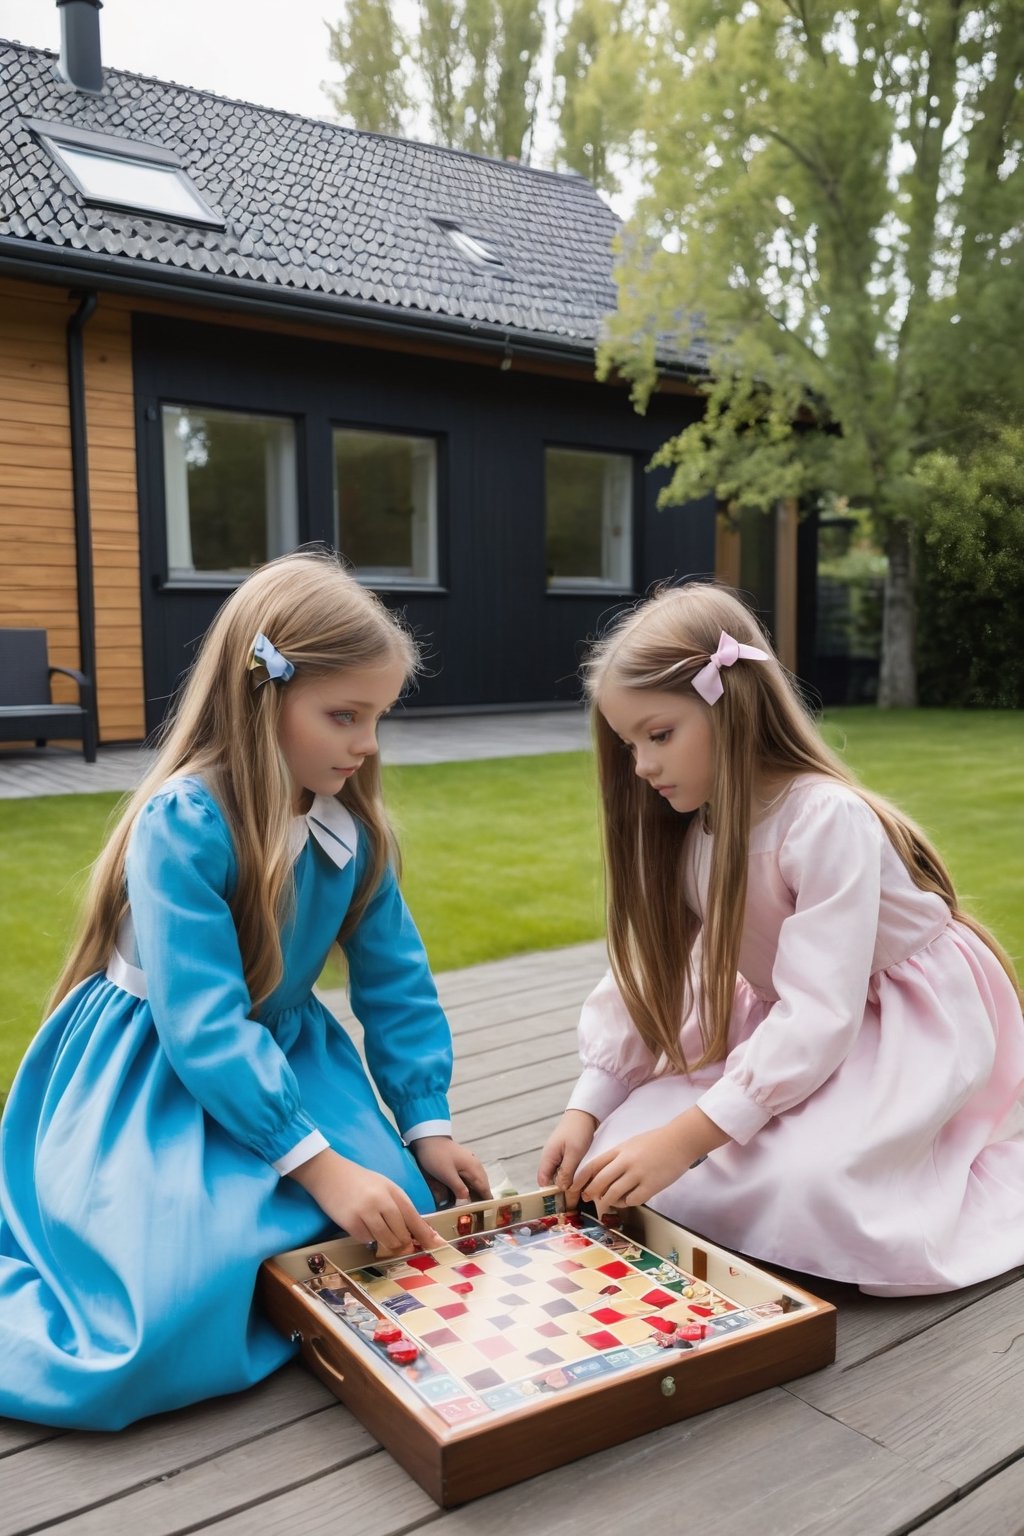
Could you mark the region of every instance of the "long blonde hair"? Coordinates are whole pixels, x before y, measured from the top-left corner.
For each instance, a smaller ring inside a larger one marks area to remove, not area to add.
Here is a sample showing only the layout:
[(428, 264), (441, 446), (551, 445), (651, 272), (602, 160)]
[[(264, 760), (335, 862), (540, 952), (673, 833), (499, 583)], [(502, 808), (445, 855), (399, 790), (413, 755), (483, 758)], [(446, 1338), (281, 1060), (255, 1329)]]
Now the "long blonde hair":
[[(752, 799), (758, 778), (783, 780), (810, 771), (851, 787), (874, 811), (917, 888), (941, 896), (956, 919), (967, 926), (991, 948), (1017, 987), (1013, 966), (994, 938), (960, 909), (948, 870), (921, 830), (892, 805), (863, 788), (825, 744), (774, 653), (766, 663), (739, 662), (723, 674), (724, 693), (714, 706), (705, 705), (690, 683), (717, 648), (721, 632), (771, 652), (770, 644), (751, 613), (735, 594), (717, 585), (694, 583), (664, 590), (622, 619), (593, 646), (584, 664), (584, 682), (591, 705), (603, 816), (608, 948), (613, 973), (639, 1034), (656, 1056), (665, 1055), (669, 1069), (682, 1072), (725, 1058), (745, 911)], [(597, 708), (605, 685), (680, 694), (709, 710), (712, 727), (713, 791), (706, 809), (679, 815), (635, 775), (633, 761)], [(700, 923), (685, 897), (683, 845), (695, 816), (705, 815), (714, 831), (699, 977), (694, 976), (695, 943)], [(696, 1063), (686, 1061), (679, 1028), (696, 1004), (704, 1052)]]
[[(92, 872), (80, 928), (50, 1000), (51, 1009), (80, 981), (107, 965), (127, 905), (125, 859), (133, 828), (146, 802), (171, 776), (200, 775), (219, 803), (231, 834), (237, 862), (237, 881), (230, 902), (253, 1010), (273, 991), (283, 975), (280, 930), (293, 898), (290, 828), (294, 812), (292, 783), (277, 741), (283, 684), (267, 680), (265, 670), (251, 671), (248, 665), (256, 633), (262, 632), (295, 667), (295, 680), (316, 678), (340, 670), (400, 663), (408, 679), (419, 666), (415, 644), (393, 615), (328, 552), (300, 552), (281, 557), (256, 571), (226, 600), (205, 637), (161, 738), (155, 763), (126, 806)], [(398, 863), (397, 846), (383, 806), (379, 758), (371, 755), (338, 795), (364, 829), (370, 849), (366, 870), (337, 938), (342, 947), (356, 926), (389, 862)]]

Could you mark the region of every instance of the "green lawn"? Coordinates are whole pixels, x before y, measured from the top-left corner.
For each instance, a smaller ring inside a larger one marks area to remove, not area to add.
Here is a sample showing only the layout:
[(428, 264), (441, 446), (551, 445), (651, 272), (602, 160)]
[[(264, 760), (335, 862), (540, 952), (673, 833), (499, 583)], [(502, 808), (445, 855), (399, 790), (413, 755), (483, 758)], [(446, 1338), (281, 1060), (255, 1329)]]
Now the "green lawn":
[[(599, 851), (592, 768), (588, 753), (388, 769), (386, 786), (406, 857), (405, 889), (435, 969), (444, 970), (535, 948), (553, 947), (597, 937), (601, 930)], [(860, 709), (829, 712), (825, 732), (866, 782), (901, 805), (928, 830), (948, 860), (964, 898), (1018, 958), (1024, 951), (1024, 884), (1020, 877), (1024, 814), (1024, 714), (1005, 712), (921, 712), (884, 714)], [(3, 957), (3, 991), (0, 1000), (0, 1093), (7, 1087), (60, 963), (85, 870), (100, 846), (117, 795), (0, 800), (0, 953)]]

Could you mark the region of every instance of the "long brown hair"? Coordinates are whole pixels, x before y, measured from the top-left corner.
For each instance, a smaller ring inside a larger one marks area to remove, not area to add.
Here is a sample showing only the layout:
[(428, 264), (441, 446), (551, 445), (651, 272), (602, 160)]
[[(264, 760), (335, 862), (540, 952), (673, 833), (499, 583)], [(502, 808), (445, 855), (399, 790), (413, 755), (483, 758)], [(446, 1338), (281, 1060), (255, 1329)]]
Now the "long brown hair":
[[(825, 744), (755, 618), (735, 594), (717, 585), (694, 583), (663, 591), (623, 618), (593, 647), (584, 665), (584, 682), (591, 705), (603, 815), (608, 946), (612, 971), (640, 1036), (656, 1056), (664, 1055), (670, 1069), (682, 1072), (725, 1057), (745, 911), (752, 800), (758, 782), (783, 781), (810, 771), (849, 786), (872, 808), (918, 889), (940, 895), (954, 916), (990, 946), (1016, 987), (1013, 965), (992, 936), (960, 909), (949, 872), (921, 830), (892, 805), (863, 788)], [(707, 808), (679, 815), (635, 775), (633, 761), (599, 711), (600, 695), (606, 685), (679, 694), (708, 708), (712, 725), (713, 791)], [(698, 978), (694, 974), (698, 918), (685, 899), (683, 846), (695, 816), (705, 815), (714, 833)], [(770, 652), (768, 662), (739, 662), (723, 674), (724, 693), (714, 706), (707, 706), (690, 684), (717, 648), (721, 632)], [(704, 1049), (698, 1062), (687, 1062), (680, 1041), (681, 1024), (695, 1006)]]
[[(293, 812), (293, 786), (277, 741), (283, 686), (248, 668), (255, 635), (261, 631), (294, 666), (296, 679), (312, 679), (338, 671), (400, 663), (409, 678), (419, 666), (415, 643), (396, 618), (328, 552), (299, 552), (275, 560), (251, 575), (224, 604), (207, 633), (162, 735), (154, 764), (126, 806), (93, 870), (80, 929), (50, 1000), (51, 1010), (78, 982), (107, 965), (126, 906), (125, 859), (133, 828), (146, 802), (170, 777), (199, 774), (217, 799), (232, 836), (239, 872), (231, 903), (248, 988), (254, 1009), (272, 992), (282, 976), (280, 927), (293, 898), (290, 829)], [(389, 862), (398, 863), (397, 847), (382, 801), (379, 757), (370, 756), (337, 797), (352, 811), (368, 838), (370, 852), (365, 874), (337, 938), (343, 946), (356, 926)]]

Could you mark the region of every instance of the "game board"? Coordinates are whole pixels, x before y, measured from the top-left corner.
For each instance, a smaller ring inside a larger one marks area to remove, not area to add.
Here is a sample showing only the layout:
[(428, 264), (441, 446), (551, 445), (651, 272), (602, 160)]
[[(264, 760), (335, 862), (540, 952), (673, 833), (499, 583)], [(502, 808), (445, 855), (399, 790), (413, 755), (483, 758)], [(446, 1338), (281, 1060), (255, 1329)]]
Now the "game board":
[[(706, 1341), (757, 1323), (760, 1319), (693, 1275), (612, 1230), (576, 1216), (552, 1215), (457, 1239), (447, 1248), (365, 1267), (342, 1276), (338, 1271), (310, 1280), (309, 1290), (364, 1334), (446, 1422), (456, 1423), (494, 1411), (514, 1409), (543, 1391), (560, 1391), (610, 1372), (628, 1369), (657, 1355), (662, 1348), (691, 1349)], [(413, 1360), (398, 1346), (402, 1337), (414, 1342), (420, 1351)], [(388, 1317), (395, 1323), (395, 1337), (379, 1323)]]
[[(264, 1268), (264, 1298), (273, 1319), (300, 1342), (311, 1365), (438, 1500), (450, 1504), (634, 1434), (813, 1369), (834, 1356), (834, 1314), (828, 1305), (644, 1210), (629, 1213), (629, 1230), (609, 1228), (591, 1215), (569, 1212), (553, 1190), (430, 1217), (447, 1242), (441, 1249), (367, 1262), (367, 1248), (348, 1239), (278, 1257)], [(620, 1395), (625, 1412), (607, 1412)]]

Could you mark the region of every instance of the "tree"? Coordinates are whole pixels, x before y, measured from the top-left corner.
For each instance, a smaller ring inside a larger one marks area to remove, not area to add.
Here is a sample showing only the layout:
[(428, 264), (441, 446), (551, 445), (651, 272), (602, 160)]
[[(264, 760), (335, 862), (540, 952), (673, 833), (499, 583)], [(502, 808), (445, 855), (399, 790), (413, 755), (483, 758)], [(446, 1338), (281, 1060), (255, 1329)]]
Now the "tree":
[(558, 160), (583, 175), (597, 187), (614, 193), (620, 186), (614, 166), (614, 156), (626, 152), (643, 116), (643, 79), (648, 60), (651, 4), (618, 0), (577, 0), (565, 24), (555, 62), (555, 78), (558, 95)]
[(426, 98), (433, 135), (448, 146), (504, 158), (528, 158), (537, 99), (540, 54), (545, 35), (542, 0), (419, 0), (416, 36), (404, 36), (396, 25), (390, 0), (347, 0), (346, 21), (330, 28), (330, 57), (341, 67), (341, 85), (327, 88), (337, 110), (359, 127), (402, 132), (414, 101)]
[[(646, 55), (650, 0), (575, 0), (560, 20), (553, 0), (417, 0), (415, 25), (404, 32), (397, 25), (391, 0), (347, 0), (344, 21), (330, 28), (330, 55), (341, 71), (341, 84), (327, 88), (336, 110), (358, 127), (408, 133), (414, 122), (414, 102), (425, 104), (429, 133), (437, 143), (503, 158), (531, 161), (538, 117), (548, 105), (560, 127), (554, 155), (557, 163), (582, 172), (600, 188), (614, 192), (619, 184), (614, 162), (628, 149), (642, 112), (642, 62)], [(551, 102), (541, 96), (544, 52), (556, 55)]]
[(622, 236), (618, 269), (619, 303), (600, 354), (603, 375), (616, 368), (630, 379), (638, 408), (646, 405), (667, 349), (699, 339), (710, 349), (706, 415), (664, 446), (658, 460), (674, 471), (662, 500), (675, 505), (714, 492), (722, 503), (769, 508), (778, 498), (830, 491), (865, 507), (888, 558), (879, 703), (904, 706), (915, 702), (913, 551), (919, 530), (929, 522), (931, 481), (921, 468), (937, 449), (962, 452), (982, 422), (1024, 420), (1023, 168), (1024, 0), (883, 0), (840, 6), (820, 0), (664, 0), (663, 24), (645, 83), (648, 134), (656, 161), (650, 192)]
[(364, 130), (393, 133), (399, 132), (403, 117), (411, 105), (403, 76), (400, 36), (394, 22), (389, 0), (349, 0), (344, 20), (335, 26), (329, 25), (331, 58), (359, 62), (343, 70), (343, 82), (339, 88), (325, 87), (337, 111), (350, 117)]

